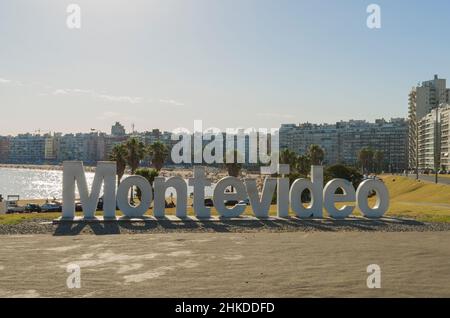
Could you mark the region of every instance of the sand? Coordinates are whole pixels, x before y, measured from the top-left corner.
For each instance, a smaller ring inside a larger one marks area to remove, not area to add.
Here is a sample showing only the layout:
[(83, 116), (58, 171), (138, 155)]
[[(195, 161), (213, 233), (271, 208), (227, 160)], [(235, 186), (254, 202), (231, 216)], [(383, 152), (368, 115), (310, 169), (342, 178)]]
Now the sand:
[[(244, 233), (179, 233), (131, 235), (127, 234), (98, 236), (92, 235), (67, 236), (35, 235), (2, 236), (0, 251), (0, 297), (47, 297), (51, 296), (74, 297), (309, 297), (441, 297), (450, 297), (450, 231), (440, 232), (400, 232), (384, 233), (378, 232)], [(378, 264), (381, 268), (381, 289), (368, 289), (366, 282), (368, 275), (366, 269), (369, 264)], [(81, 289), (69, 289), (65, 282), (69, 275), (66, 271), (68, 264), (78, 264), (81, 269)]]

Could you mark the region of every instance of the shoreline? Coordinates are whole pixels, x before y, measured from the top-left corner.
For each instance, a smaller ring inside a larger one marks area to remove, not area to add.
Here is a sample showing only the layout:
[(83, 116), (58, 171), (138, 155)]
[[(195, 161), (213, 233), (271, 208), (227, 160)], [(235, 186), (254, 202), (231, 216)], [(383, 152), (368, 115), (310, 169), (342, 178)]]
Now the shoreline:
[[(31, 170), (43, 170), (56, 171), (60, 171), (64, 170), (62, 165), (57, 165), (45, 164), (41, 165), (31, 164), (0, 164), (0, 168), (12, 169)], [(86, 172), (95, 172), (95, 167), (93, 166), (84, 166)]]

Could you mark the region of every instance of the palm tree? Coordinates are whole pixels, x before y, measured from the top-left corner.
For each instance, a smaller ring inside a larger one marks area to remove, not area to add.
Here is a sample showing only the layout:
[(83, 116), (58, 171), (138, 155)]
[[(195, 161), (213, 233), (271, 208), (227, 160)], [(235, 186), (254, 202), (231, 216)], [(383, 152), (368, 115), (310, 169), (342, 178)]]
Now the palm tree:
[(133, 138), (128, 139), (125, 145), (127, 149), (127, 163), (130, 168), (132, 174), (134, 175), (136, 171), (139, 166), (141, 160), (143, 160), (145, 156), (145, 145), (140, 141), (138, 139), (133, 137)]
[(283, 149), (280, 153), (279, 158), (280, 164), (285, 164), (289, 165), (290, 169), (294, 169), (296, 165), (298, 158), (297, 154), (294, 152), (288, 149)]
[(125, 172), (127, 162), (127, 158), (128, 152), (126, 146), (123, 144), (118, 144), (113, 147), (111, 152), (109, 156), (109, 159), (116, 162), (117, 185), (118, 187), (120, 184), (120, 182)]
[(152, 164), (153, 167), (159, 172), (162, 168), (168, 156), (168, 149), (162, 142), (158, 141), (151, 144), (148, 148), (148, 152), (151, 158)]
[[(155, 169), (144, 168), (140, 168), (136, 170), (136, 175), (142, 176), (143, 177), (153, 186), (154, 179), (159, 175), (158, 171)], [(142, 194), (141, 190), (138, 187), (136, 191), (136, 196), (137, 196), (139, 200), (141, 200)]]
[(365, 147), (361, 149), (358, 154), (358, 159), (361, 165), (362, 171), (363, 174), (370, 171), (370, 167), (372, 166), (373, 162), (374, 153), (372, 149), (368, 147)]
[(308, 150), (308, 155), (311, 161), (311, 164), (314, 165), (321, 165), (324, 159), (324, 151), (319, 145), (315, 144), (311, 144)]
[[(125, 145), (127, 149), (127, 163), (130, 168), (132, 176), (133, 175), (134, 175), (139, 166), (140, 162), (145, 156), (145, 145), (140, 141), (136, 138), (132, 138), (128, 139)], [(130, 202), (133, 203), (134, 201), (133, 197), (134, 187), (132, 187), (131, 192)]]
[(310, 171), (311, 161), (311, 159), (306, 155), (301, 155), (297, 157), (297, 161), (295, 165), (296, 169), (297, 172), (301, 175), (305, 177), (307, 176)]

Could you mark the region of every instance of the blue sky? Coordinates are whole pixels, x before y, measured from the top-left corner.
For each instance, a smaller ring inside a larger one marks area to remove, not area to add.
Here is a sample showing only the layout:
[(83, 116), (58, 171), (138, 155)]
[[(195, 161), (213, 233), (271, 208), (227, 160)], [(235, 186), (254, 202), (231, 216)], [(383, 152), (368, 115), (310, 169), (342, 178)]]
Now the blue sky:
[[(317, 122), (333, 122), (341, 120), (386, 118), (406, 116), (408, 90), (418, 82), (431, 79), (435, 73), (445, 78), (450, 78), (449, 2), (445, 0), (392, 0), (388, 1), (336, 0), (155, 0), (151, 1), (87, 0), (0, 0), (0, 134), (14, 134), (34, 130), (67, 132), (88, 131), (91, 127), (106, 132), (114, 121), (122, 121), (129, 130), (133, 122), (139, 131), (157, 128), (169, 130), (179, 127), (193, 128), (193, 119), (202, 119), (205, 126), (225, 127), (278, 127), (280, 123)], [(79, 31), (66, 28), (66, 6), (75, 2), (81, 6), (82, 27)], [(366, 7), (372, 3), (380, 4), (382, 27), (377, 30), (368, 29)]]

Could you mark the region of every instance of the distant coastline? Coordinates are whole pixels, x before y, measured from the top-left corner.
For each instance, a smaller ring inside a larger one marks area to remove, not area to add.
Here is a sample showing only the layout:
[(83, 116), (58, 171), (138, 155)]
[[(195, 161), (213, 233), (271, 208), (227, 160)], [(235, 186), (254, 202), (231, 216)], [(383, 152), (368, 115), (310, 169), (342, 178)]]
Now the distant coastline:
[[(51, 165), (45, 164), (41, 165), (31, 164), (0, 164), (0, 168), (17, 169), (39, 170), (47, 170), (62, 171), (64, 166), (60, 165)], [(91, 166), (84, 166), (85, 170), (89, 172), (95, 172), (95, 167)]]

